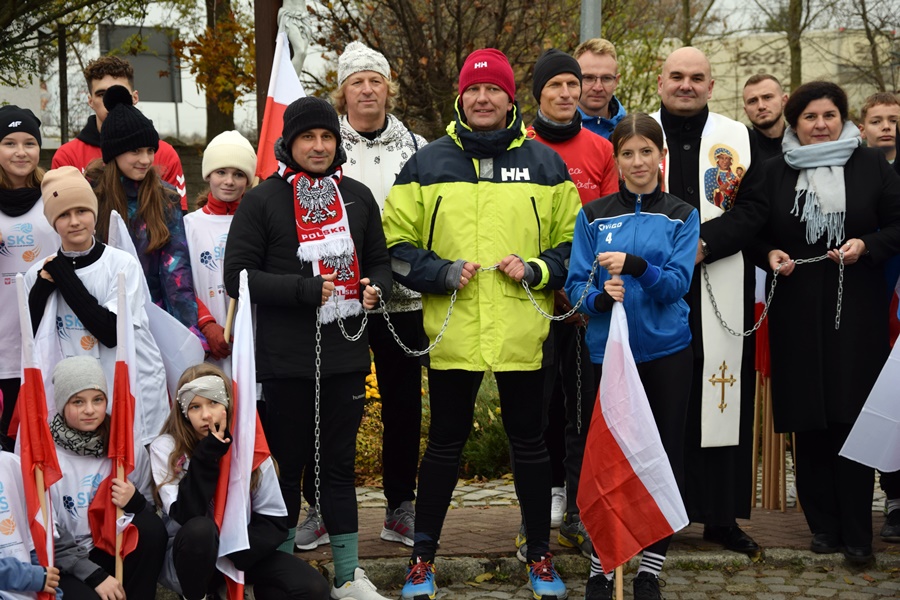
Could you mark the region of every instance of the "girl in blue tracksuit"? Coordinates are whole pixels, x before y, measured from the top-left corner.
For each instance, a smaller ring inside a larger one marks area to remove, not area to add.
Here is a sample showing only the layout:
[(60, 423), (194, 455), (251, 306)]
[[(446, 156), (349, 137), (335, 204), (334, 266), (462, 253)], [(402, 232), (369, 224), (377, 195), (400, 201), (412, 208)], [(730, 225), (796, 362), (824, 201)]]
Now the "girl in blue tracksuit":
[[(599, 386), (613, 302), (625, 303), (631, 349), (663, 443), (679, 486), (683, 480), (683, 437), (692, 370), (691, 335), (688, 320), (689, 307), (683, 298), (690, 288), (699, 236), (699, 212), (682, 200), (660, 190), (660, 164), (665, 152), (661, 125), (644, 113), (629, 114), (618, 124), (611, 137), (616, 160), (624, 183), (618, 192), (587, 204), (578, 215), (565, 290), (571, 302), (576, 302), (584, 292), (595, 257), (600, 261), (598, 270), (579, 310), (590, 317), (586, 338), (596, 377), (595, 382)], [(634, 584), (635, 598), (659, 597), (658, 578), (671, 537), (645, 548)], [(595, 553), (585, 598), (612, 598), (612, 578), (605, 575)], [(590, 414), (582, 418), (590, 423)]]

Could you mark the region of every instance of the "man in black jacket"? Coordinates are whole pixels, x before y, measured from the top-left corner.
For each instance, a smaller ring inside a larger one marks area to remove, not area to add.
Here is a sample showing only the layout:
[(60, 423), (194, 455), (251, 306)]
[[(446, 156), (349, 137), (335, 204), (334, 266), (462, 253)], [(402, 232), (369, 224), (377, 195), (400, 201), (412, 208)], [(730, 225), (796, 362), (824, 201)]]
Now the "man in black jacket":
[[(335, 321), (342, 319), (349, 334), (360, 330), (362, 312), (377, 306), (379, 289), (387, 301), (393, 280), (378, 206), (368, 187), (341, 174), (344, 160), (338, 116), (328, 102), (308, 96), (291, 103), (284, 115), (283, 137), (274, 144), (279, 170), (245, 196), (234, 218), (226, 245), (225, 284), (230, 295), (237, 298), (240, 272), (247, 269), (251, 299), (257, 306), (257, 378), (261, 381), (266, 402), (265, 432), (273, 455), (280, 467), (280, 484), (290, 524), (296, 526), (300, 508), (300, 478), (307, 461), (317, 472), (320, 513), (328, 524), (336, 575), (331, 597), (383, 600), (358, 564), (358, 521), (354, 482), (355, 443), (365, 397), (365, 375), (370, 371), (367, 332), (355, 341), (346, 340)], [(295, 529), (290, 530), (285, 550), (292, 551)]]

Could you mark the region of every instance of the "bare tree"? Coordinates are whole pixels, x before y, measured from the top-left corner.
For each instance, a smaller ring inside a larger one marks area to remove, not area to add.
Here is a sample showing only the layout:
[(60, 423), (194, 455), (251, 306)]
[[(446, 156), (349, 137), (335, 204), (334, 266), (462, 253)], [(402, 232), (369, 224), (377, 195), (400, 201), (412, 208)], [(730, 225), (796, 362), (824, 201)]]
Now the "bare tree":
[(844, 62), (842, 66), (854, 72), (856, 81), (871, 83), (880, 91), (892, 91), (897, 90), (896, 69), (900, 64), (900, 48), (895, 41), (896, 28), (900, 19), (900, 0), (880, 0), (876, 2), (869, 0), (845, 0), (837, 4), (834, 16), (835, 24), (843, 28), (863, 31), (866, 43), (859, 43), (853, 50), (855, 57), (849, 61)]
[(764, 17), (761, 29), (765, 31), (786, 33), (790, 59), (790, 86), (792, 90), (802, 84), (802, 54), (801, 39), (804, 33), (814, 27), (825, 23), (833, 10), (837, 0), (753, 0), (757, 7)]

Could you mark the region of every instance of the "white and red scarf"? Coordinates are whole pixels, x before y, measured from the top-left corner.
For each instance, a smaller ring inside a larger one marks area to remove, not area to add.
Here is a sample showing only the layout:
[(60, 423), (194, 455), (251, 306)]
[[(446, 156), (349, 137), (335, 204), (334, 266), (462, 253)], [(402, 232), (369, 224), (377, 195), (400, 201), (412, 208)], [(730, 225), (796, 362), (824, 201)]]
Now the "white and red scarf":
[(331, 175), (318, 178), (292, 169), (283, 162), (279, 162), (278, 174), (292, 185), (298, 242), (297, 256), (301, 261), (312, 262), (313, 275), (327, 275), (336, 272), (334, 295), (321, 307), (320, 316), (322, 323), (331, 323), (339, 317), (344, 318), (361, 314), (359, 265), (343, 200), (338, 187), (343, 175), (340, 167)]

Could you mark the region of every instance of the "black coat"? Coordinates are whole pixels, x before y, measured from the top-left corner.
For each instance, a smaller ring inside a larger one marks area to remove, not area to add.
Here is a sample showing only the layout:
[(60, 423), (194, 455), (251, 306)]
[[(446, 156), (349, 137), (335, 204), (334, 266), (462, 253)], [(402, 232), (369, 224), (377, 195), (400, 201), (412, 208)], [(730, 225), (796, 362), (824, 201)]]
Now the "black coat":
[[(838, 264), (828, 259), (810, 264), (797, 265), (790, 276), (779, 278), (769, 313), (769, 325), (772, 371), (773, 406), (776, 432), (788, 432), (826, 429), (829, 423), (853, 424), (889, 354), (888, 329), (889, 294), (884, 273), (884, 262), (900, 250), (900, 179), (878, 151), (858, 147), (845, 166), (844, 175), (847, 197), (844, 236), (863, 240), (869, 253), (852, 265), (845, 266), (839, 330), (835, 330), (835, 318), (838, 295)], [(767, 283), (771, 284), (772, 274), (768, 268), (767, 253), (779, 248), (795, 260), (820, 256), (829, 250), (824, 239), (809, 245), (805, 237), (806, 224), (791, 213), (799, 171), (791, 168), (782, 160), (767, 161), (761, 191), (770, 201), (767, 221), (753, 250), (753, 260), (768, 272)]]
[[(257, 309), (256, 351), (258, 379), (289, 378), (311, 378), (315, 376), (315, 336), (316, 310), (321, 302), (322, 278), (312, 274), (312, 263), (300, 261), (297, 256), (298, 243), (292, 186), (275, 174), (245, 195), (233, 219), (226, 246), (224, 273), (226, 289), (231, 297), (238, 298), (240, 270), (247, 269), (251, 298)], [(383, 291), (386, 302), (392, 286), (391, 268), (378, 206), (367, 186), (344, 176), (339, 186), (357, 253), (361, 278), (368, 278)], [(347, 342), (334, 322), (322, 326), (322, 349), (321, 372), (323, 376), (370, 370), (367, 332), (356, 342)], [(359, 330), (361, 317), (345, 319), (346, 331), (351, 335)], [(383, 318), (377, 314), (369, 318)]]

